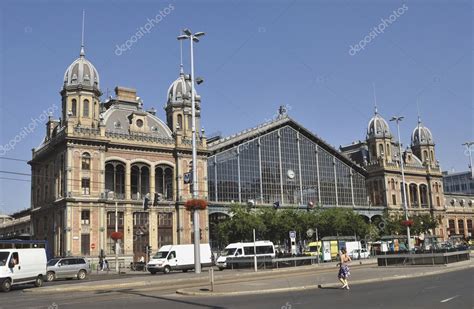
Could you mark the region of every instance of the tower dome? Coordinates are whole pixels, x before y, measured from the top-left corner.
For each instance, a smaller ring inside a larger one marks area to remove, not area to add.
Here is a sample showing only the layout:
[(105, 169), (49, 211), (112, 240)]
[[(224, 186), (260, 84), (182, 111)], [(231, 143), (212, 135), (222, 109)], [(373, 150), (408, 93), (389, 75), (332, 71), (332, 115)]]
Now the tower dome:
[[(191, 104), (191, 77), (187, 74), (181, 73), (178, 78), (171, 84), (168, 90), (168, 96), (167, 100), (168, 104), (179, 103), (187, 103)], [(195, 88), (195, 103), (200, 103), (200, 97), (197, 93)]]
[(434, 143), (433, 137), (431, 131), (426, 127), (422, 124), (420, 118), (418, 120), (418, 124), (417, 126), (413, 131), (411, 139), (412, 146), (423, 145), (433, 145)]
[(99, 75), (96, 69), (92, 63), (85, 58), (84, 46), (81, 47), (80, 55), (67, 69), (64, 75), (64, 88), (80, 86), (94, 89), (99, 90)]
[(379, 114), (378, 113), (377, 109), (375, 109), (375, 113), (374, 115), (369, 122), (367, 129), (367, 137), (370, 138), (376, 137), (375, 138), (391, 137), (390, 129), (389, 128), (388, 124), (384, 118)]

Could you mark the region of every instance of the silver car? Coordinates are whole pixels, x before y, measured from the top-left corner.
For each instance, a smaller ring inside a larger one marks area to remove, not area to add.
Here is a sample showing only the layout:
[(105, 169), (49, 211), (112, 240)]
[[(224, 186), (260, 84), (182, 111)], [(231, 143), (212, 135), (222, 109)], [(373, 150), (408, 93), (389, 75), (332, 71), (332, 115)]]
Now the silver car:
[(51, 259), (47, 264), (47, 270), (46, 281), (52, 281), (56, 279), (63, 278), (69, 279), (72, 278), (76, 278), (79, 280), (84, 280), (91, 271), (89, 262), (85, 258), (81, 257), (68, 257), (64, 258), (59, 258)]

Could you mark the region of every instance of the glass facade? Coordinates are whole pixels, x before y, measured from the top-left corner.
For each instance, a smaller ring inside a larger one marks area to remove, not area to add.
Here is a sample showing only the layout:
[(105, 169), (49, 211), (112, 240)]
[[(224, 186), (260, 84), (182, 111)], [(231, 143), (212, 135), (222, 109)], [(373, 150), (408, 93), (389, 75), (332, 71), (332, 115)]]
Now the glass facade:
[(252, 199), (257, 204), (272, 204), (277, 201), (284, 205), (305, 205), (309, 202), (326, 206), (368, 206), (365, 177), (344, 160), (331, 153), (312, 139), (300, 133), (292, 127), (288, 125), (263, 135), (246, 141), (210, 156), (208, 160), (208, 176), (209, 198), (210, 202), (231, 202), (246, 203)]

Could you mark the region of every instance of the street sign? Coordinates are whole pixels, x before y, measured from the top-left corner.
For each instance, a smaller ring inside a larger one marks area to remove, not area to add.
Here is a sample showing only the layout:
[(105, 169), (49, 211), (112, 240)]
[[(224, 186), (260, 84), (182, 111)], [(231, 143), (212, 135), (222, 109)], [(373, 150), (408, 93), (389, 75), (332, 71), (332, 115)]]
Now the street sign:
[(306, 234), (310, 239), (314, 234), (314, 230), (310, 228), (310, 229), (307, 230)]
[(91, 249), (95, 249), (96, 248), (95, 243), (92, 243), (91, 245)]
[(295, 239), (296, 237), (296, 231), (291, 231), (289, 232), (289, 236), (291, 239)]

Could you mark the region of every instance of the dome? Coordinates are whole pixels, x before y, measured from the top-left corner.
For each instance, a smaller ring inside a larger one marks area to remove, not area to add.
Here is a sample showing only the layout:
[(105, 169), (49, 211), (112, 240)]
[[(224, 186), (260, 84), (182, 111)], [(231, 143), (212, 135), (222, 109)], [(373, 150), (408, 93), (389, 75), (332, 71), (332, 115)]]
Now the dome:
[(431, 131), (426, 127), (422, 125), (421, 120), (418, 120), (418, 124), (416, 128), (413, 131), (411, 141), (413, 146), (420, 145), (433, 145), (434, 143)]
[(375, 114), (369, 122), (367, 130), (367, 136), (368, 138), (375, 137), (391, 137), (390, 129), (389, 128), (388, 124), (385, 119), (378, 114), (377, 110), (376, 109)]
[(96, 69), (92, 63), (85, 58), (84, 48), (82, 46), (80, 54), (80, 57), (78, 58), (69, 66), (64, 75), (64, 87), (74, 86), (81, 85), (85, 87), (90, 87), (99, 90), (99, 75)]
[[(191, 103), (191, 79), (190, 75), (181, 73), (179, 77), (171, 84), (168, 90), (168, 104), (177, 103)], [(200, 97), (197, 93), (195, 88), (195, 102), (198, 103), (200, 102)]]

